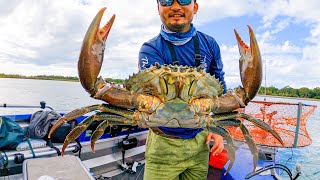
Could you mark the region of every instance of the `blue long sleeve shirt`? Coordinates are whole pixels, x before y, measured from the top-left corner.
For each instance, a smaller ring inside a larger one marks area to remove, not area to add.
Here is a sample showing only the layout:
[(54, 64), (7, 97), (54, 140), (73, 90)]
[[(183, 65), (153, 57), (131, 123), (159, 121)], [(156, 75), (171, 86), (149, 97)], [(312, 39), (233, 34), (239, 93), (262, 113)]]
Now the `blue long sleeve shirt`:
[[(226, 91), (226, 84), (224, 80), (224, 76), (223, 65), (221, 58), (220, 49), (215, 39), (201, 32), (197, 31), (198, 39), (199, 37), (200, 59), (200, 65), (205, 68), (206, 72), (211, 74), (221, 81), (224, 87), (224, 94)], [(167, 44), (160, 34), (159, 35), (147, 42), (143, 44), (140, 50), (139, 55), (139, 68), (142, 69), (148, 68), (150, 65), (154, 65), (157, 61), (160, 65), (167, 64), (172, 64), (172, 58)], [(177, 59), (180, 65), (191, 66), (195, 67), (194, 52), (195, 51), (193, 39), (183, 45), (177, 46), (173, 46)], [(160, 130), (166, 134), (176, 136), (178, 136), (183, 139), (187, 139), (195, 137), (202, 129), (183, 128), (179, 128), (159, 127)]]

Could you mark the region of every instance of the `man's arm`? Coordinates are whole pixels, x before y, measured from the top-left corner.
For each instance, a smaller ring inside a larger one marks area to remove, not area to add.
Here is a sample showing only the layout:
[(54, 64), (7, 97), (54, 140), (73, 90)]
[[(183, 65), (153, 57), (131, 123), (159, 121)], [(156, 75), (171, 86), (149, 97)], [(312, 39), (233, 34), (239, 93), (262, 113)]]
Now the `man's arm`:
[[(215, 76), (215, 78), (219, 79), (219, 80), (222, 84), (224, 89), (223, 93), (226, 93), (227, 91), (227, 87), (225, 82), (224, 77), (223, 65), (221, 57), (220, 48), (215, 39), (212, 45), (213, 57), (209, 68), (209, 72), (210, 74)], [(211, 139), (215, 140), (214, 141), (213, 147), (212, 147), (210, 151), (211, 151), (212, 155), (216, 155), (222, 152), (224, 148), (224, 146), (223, 137), (217, 134), (215, 134), (211, 132), (209, 132), (209, 133), (206, 140), (206, 144), (209, 144)]]
[(148, 43), (144, 43), (141, 48), (139, 54), (139, 61), (138, 63), (140, 71), (142, 69), (144, 69), (150, 67), (150, 65), (155, 65), (157, 61), (160, 65), (166, 64), (165, 63), (162, 57), (160, 56), (162, 56), (159, 51), (149, 44)]
[(215, 76), (222, 84), (224, 88), (224, 92), (222, 93), (226, 93), (227, 92), (227, 88), (226, 83), (224, 79), (224, 74), (225, 74), (223, 70), (223, 65), (221, 57), (220, 49), (218, 44), (214, 41), (214, 43), (212, 45), (213, 57), (211, 61), (210, 67), (209, 68), (209, 72), (210, 74)]

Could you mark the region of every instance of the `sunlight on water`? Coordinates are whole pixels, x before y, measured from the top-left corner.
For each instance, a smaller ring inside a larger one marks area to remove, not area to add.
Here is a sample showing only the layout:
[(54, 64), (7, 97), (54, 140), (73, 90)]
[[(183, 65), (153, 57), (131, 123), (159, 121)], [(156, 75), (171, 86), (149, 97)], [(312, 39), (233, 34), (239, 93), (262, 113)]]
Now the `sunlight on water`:
[[(46, 103), (57, 111), (62, 112), (60, 111), (66, 112), (81, 107), (89, 105), (102, 103), (102, 101), (95, 100), (89, 97), (89, 95), (82, 87), (80, 83), (74, 82), (53, 81), (39, 80), (13, 79), (0, 79), (0, 107), (5, 103), (9, 105), (39, 106), (39, 101), (45, 101)], [(300, 101), (303, 103), (317, 105), (318, 107), (308, 121), (307, 128), (313, 142), (310, 146), (302, 148), (292, 149), (279, 149), (280, 163), (287, 165), (292, 171), (295, 171), (295, 164), (299, 162), (302, 166), (302, 175), (299, 179), (309, 180), (312, 179), (320, 179), (320, 130), (320, 101), (310, 101), (290, 99), (272, 98), (267, 97), (267, 101), (295, 102), (296, 103)], [(39, 109), (22, 109), (0, 108), (0, 115), (10, 114), (33, 113)], [(256, 97), (255, 100), (263, 100), (263, 97)]]

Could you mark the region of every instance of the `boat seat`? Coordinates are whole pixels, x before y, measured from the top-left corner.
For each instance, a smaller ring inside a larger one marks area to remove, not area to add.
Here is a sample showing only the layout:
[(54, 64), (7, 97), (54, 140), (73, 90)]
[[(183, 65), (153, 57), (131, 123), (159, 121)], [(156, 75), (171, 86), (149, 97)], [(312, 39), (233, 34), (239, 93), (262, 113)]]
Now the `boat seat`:
[(73, 179), (90, 180), (94, 180), (94, 177), (90, 173), (87, 168), (83, 165), (81, 161), (78, 157), (71, 155), (67, 155), (63, 157), (60, 156), (44, 158), (30, 159), (24, 161), (23, 166), (23, 174), (24, 180), (29, 180), (50, 179)]

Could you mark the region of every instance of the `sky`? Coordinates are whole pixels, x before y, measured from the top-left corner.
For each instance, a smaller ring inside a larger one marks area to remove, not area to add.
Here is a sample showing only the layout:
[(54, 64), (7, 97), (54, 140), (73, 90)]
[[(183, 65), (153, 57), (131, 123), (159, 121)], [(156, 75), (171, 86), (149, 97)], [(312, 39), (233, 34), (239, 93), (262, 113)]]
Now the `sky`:
[[(155, 0), (22, 0), (0, 0), (0, 73), (27, 75), (50, 75), (77, 76), (77, 62), (83, 38), (89, 24), (100, 8), (108, 7), (101, 22), (105, 24), (112, 15), (116, 13), (116, 18), (106, 43), (106, 47), (103, 65), (100, 74), (105, 78), (118, 78), (123, 79), (134, 73), (138, 72), (138, 53), (142, 44), (159, 34), (161, 24)], [(226, 0), (222, 1), (214, 0), (197, 0), (200, 8), (193, 20), (196, 29), (214, 37), (220, 46), (224, 66), (225, 78), (228, 87), (232, 88), (241, 85), (239, 69), (239, 53), (233, 29), (237, 30), (244, 41), (249, 45), (249, 37), (247, 25), (251, 26), (255, 33), (262, 54), (264, 75), (263, 85), (281, 88), (288, 86), (295, 88), (307, 87), (311, 88), (320, 87), (320, 3), (316, 0)]]

